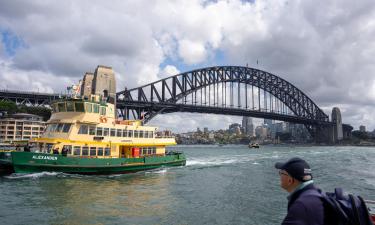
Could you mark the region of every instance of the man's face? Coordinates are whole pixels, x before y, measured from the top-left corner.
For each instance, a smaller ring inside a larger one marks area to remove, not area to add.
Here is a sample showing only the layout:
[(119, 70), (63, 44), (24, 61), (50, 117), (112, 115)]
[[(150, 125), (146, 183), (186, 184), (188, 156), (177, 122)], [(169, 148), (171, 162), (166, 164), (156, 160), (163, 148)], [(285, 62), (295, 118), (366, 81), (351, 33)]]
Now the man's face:
[(294, 181), (294, 179), (284, 170), (279, 170), (280, 182), (280, 186), (284, 189), (288, 191), (289, 191), (290, 188)]

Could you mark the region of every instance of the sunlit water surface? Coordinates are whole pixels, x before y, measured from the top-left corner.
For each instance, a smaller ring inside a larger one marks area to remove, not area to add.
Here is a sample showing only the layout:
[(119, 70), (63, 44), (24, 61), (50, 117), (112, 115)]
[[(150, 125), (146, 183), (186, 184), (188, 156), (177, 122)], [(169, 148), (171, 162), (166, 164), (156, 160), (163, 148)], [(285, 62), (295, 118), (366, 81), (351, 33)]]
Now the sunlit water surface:
[(250, 149), (245, 146), (176, 146), (174, 150), (184, 151), (187, 157), (187, 165), (183, 167), (165, 168), (132, 174), (105, 176), (93, 176), (71, 175), (60, 173), (41, 173), (25, 175), (16, 174), (0, 177), (0, 224), (7, 224), (200, 224), (279, 224), (285, 215), (287, 203), (287, 193), (280, 189), (278, 174), (273, 164), (277, 161), (283, 161), (291, 157), (297, 156), (305, 158), (312, 167), (315, 183), (326, 191), (331, 191), (336, 187), (343, 187), (346, 191), (356, 193), (366, 198), (375, 200), (375, 148), (347, 147), (281, 147), (263, 146), (259, 149)]

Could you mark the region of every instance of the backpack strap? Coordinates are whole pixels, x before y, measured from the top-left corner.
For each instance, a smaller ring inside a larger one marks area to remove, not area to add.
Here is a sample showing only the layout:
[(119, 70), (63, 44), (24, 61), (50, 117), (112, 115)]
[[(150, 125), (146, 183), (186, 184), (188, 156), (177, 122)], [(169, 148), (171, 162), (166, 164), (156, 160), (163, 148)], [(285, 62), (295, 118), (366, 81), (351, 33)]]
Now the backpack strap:
[(361, 222), (360, 222), (358, 209), (356, 203), (352, 194), (350, 194), (348, 195), (353, 209), (353, 211), (355, 222), (354, 220), (355, 224), (357, 224), (361, 225)]

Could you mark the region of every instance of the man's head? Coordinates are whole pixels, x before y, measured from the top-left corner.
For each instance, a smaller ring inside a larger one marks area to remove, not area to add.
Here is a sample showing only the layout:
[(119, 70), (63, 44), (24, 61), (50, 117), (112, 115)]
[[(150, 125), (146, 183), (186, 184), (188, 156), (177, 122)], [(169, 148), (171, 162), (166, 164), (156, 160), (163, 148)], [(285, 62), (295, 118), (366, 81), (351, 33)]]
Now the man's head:
[(275, 168), (279, 169), (280, 180), (280, 184), (282, 188), (283, 188), (289, 192), (293, 191), (301, 182), (312, 180), (312, 176), (310, 167), (306, 161), (300, 158), (294, 157), (296, 158), (292, 158), (285, 162), (279, 162), (275, 164)]

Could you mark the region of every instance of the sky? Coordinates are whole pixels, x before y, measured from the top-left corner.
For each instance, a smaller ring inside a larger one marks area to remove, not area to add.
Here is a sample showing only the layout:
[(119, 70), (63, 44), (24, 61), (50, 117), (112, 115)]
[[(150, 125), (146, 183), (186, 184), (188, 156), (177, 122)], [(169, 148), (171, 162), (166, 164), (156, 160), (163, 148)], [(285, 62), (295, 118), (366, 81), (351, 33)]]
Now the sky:
[[(373, 0), (319, 0), (303, 0), (287, 1), (283, 0), (245, 1), (235, 0), (231, 1), (183, 0), (179, 1), (155, 0), (112, 0), (108, 1), (84, 0), (47, 1), (41, 0), (0, 0), (0, 89), (61, 93), (65, 92), (67, 86), (77, 83), (87, 71), (94, 71), (97, 65), (111, 66), (115, 71), (117, 82), (117, 90), (135, 87), (189, 70), (218, 65), (248, 66), (263, 70), (282, 77), (301, 90), (329, 115), (333, 107), (339, 107), (342, 114), (343, 122), (352, 125), (355, 129), (364, 124), (371, 132), (375, 127), (375, 5)], [(182, 132), (205, 127), (212, 129), (227, 128), (230, 123), (241, 121), (241, 117), (190, 113), (174, 113), (156, 116), (150, 123), (178, 132)]]

